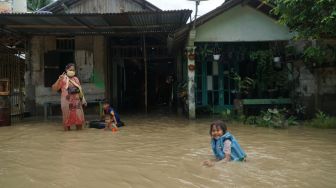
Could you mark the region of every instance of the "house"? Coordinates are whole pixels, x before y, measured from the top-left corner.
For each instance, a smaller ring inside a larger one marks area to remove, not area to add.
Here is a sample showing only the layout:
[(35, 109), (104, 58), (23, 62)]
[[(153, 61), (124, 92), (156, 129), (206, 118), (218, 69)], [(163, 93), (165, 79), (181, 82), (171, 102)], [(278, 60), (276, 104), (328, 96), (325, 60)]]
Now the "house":
[[(26, 59), (27, 69), (26, 88), (27, 92), (26, 103), (29, 111), (37, 115), (47, 114), (50, 106), (59, 104), (59, 95), (52, 92), (50, 87), (64, 70), (65, 65), (69, 63), (76, 63), (77, 75), (81, 81), (87, 100), (92, 104), (107, 98), (118, 108), (147, 110), (149, 106), (158, 104), (157, 92), (161, 83), (165, 83), (165, 77), (175, 72), (176, 58), (168, 48), (168, 35), (185, 24), (191, 14), (191, 10), (163, 11), (144, 0), (59, 0), (32, 14), (0, 14), (0, 25), (4, 25), (0, 32), (10, 35), (23, 35), (27, 37), (27, 50)], [(166, 91), (162, 89), (159, 93), (163, 94)]]
[[(188, 79), (188, 88), (189, 118), (195, 118), (197, 109), (208, 108), (212, 111), (221, 111), (225, 109), (236, 109), (241, 104), (235, 99), (242, 98), (247, 98), (243, 90), (242, 85), (245, 78), (250, 78), (254, 81), (258, 80), (266, 83), (258, 84), (254, 89), (253, 96), (247, 97), (255, 100), (248, 101), (254, 103), (288, 103), (289, 93), (287, 91), (275, 97), (271, 96), (273, 94), (267, 92), (273, 89), (281, 89), (269, 87), (278, 85), (276, 78), (270, 79), (271, 73), (266, 75), (265, 71), (260, 73), (258, 66), (258, 62), (251, 60), (252, 53), (260, 51), (265, 53), (270, 50), (283, 59), (285, 56), (285, 47), (291, 39), (293, 35), (286, 26), (279, 24), (276, 17), (270, 13), (272, 6), (260, 0), (227, 0), (220, 6), (212, 11), (200, 17), (194, 22), (190, 23), (188, 27), (180, 30), (176, 35), (185, 36), (189, 31), (189, 36), (186, 48), (188, 57), (183, 70), (188, 70), (185, 74)], [(282, 61), (282, 67), (291, 66), (285, 62)], [(213, 59), (213, 55), (217, 55), (217, 58)], [(191, 29), (194, 24), (195, 29)], [(279, 97), (283, 99), (275, 99)], [(190, 54), (193, 55), (190, 59)]]
[[(330, 66), (336, 62), (326, 62), (322, 67), (311, 69), (302, 62), (302, 54), (307, 41), (296, 41), (292, 40), (295, 35), (286, 26), (279, 23), (277, 18), (271, 11), (274, 7), (273, 5), (261, 0), (228, 0), (212, 11), (200, 17), (174, 34), (176, 38), (187, 38), (186, 49), (186, 59), (181, 64), (184, 76), (188, 81), (188, 107), (190, 119), (196, 117), (196, 111), (200, 114), (206, 110), (214, 112), (222, 112), (228, 110), (240, 110), (244, 106), (248, 113), (255, 113), (268, 107), (292, 107), (296, 111), (304, 110), (308, 118), (319, 109), (330, 114), (335, 115), (333, 108), (336, 104), (335, 69)], [(326, 53), (332, 58), (335, 50), (335, 39), (322, 42), (332, 46)], [(295, 57), (299, 54), (299, 59)]]

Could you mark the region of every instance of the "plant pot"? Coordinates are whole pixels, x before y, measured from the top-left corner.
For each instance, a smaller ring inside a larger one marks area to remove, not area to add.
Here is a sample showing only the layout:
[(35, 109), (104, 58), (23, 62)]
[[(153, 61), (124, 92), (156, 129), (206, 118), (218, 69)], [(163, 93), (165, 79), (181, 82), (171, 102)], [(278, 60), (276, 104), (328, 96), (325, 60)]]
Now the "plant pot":
[(189, 63), (188, 68), (190, 71), (194, 71), (195, 69), (195, 65), (194, 64), (190, 64)]
[(275, 63), (280, 62), (281, 58), (279, 57), (274, 57), (273, 60)]
[(220, 54), (214, 54), (213, 57), (214, 60), (217, 61), (220, 59)]
[(191, 53), (188, 55), (189, 60), (195, 60), (195, 54)]
[(279, 57), (274, 57), (273, 60), (273, 66), (277, 69), (282, 69), (282, 65), (281, 58)]

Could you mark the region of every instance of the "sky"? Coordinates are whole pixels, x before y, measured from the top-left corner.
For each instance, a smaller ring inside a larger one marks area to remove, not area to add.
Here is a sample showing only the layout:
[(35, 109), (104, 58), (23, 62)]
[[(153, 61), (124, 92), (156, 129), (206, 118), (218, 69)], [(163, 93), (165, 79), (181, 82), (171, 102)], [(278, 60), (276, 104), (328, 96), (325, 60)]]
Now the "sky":
[[(163, 10), (175, 10), (188, 9), (193, 10), (192, 16), (193, 15), (194, 17), (195, 2), (187, 0), (146, 0), (149, 2)], [(223, 3), (224, 3), (225, 0), (209, 0), (207, 1), (202, 1), (199, 6), (198, 9), (199, 9), (198, 16), (198, 17), (214, 9)]]

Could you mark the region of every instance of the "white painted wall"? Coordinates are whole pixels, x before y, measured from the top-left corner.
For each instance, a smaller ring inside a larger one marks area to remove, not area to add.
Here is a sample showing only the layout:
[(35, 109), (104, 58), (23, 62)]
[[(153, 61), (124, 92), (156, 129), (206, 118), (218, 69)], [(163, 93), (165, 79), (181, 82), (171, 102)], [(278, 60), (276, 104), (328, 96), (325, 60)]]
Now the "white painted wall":
[(221, 14), (197, 28), (196, 42), (224, 42), (247, 41), (263, 41), (284, 40), (288, 40), (292, 38), (292, 35), (287, 27), (279, 24), (277, 21), (257, 10), (246, 5), (244, 6), (238, 5)]
[(0, 0), (0, 13), (8, 13), (12, 12), (12, 0)]
[(27, 1), (25, 0), (0, 0), (0, 13), (22, 13), (27, 12)]
[(13, 0), (12, 9), (13, 7), (13, 12), (16, 13), (20, 13), (27, 12), (27, 1), (25, 0)]

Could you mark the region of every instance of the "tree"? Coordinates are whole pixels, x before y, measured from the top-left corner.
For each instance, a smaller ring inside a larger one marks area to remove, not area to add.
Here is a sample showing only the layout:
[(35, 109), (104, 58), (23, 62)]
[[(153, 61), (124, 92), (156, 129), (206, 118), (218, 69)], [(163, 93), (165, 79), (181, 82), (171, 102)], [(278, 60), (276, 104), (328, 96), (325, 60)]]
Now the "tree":
[[(293, 31), (297, 33), (297, 38), (313, 40), (316, 39), (321, 41), (324, 39), (336, 39), (336, 0), (264, 0), (276, 6), (274, 8), (272, 11), (279, 17), (280, 22), (284, 24), (288, 27)], [(322, 64), (327, 62), (325, 61), (334, 62), (336, 58), (336, 47), (331, 46), (326, 44), (321, 43), (318, 45), (306, 46), (303, 55), (305, 62), (313, 62), (313, 64)]]
[(293, 31), (297, 32), (299, 37), (304, 38), (318, 39), (329, 38), (336, 38), (336, 0), (266, 0), (270, 3), (275, 4), (273, 11), (279, 18), (280, 22), (286, 25)]
[(53, 2), (55, 0), (27, 0), (27, 6), (28, 10), (32, 11), (36, 11), (49, 4)]
[[(293, 31), (297, 32), (297, 37), (305, 39), (323, 39), (336, 39), (336, 0), (264, 0), (275, 5), (273, 12), (279, 17), (280, 21), (289, 27)], [(304, 55), (303, 56), (308, 66), (310, 65), (323, 64), (327, 61), (326, 55), (329, 50), (320, 45), (318, 46), (312, 43), (312, 46), (308, 46), (304, 51)], [(317, 87), (317, 92), (315, 92), (315, 110), (320, 108), (319, 90), (320, 92), (320, 73), (315, 70), (316, 83)], [(331, 62), (335, 62), (335, 54), (336, 50), (332, 50), (332, 54), (329, 59)]]

